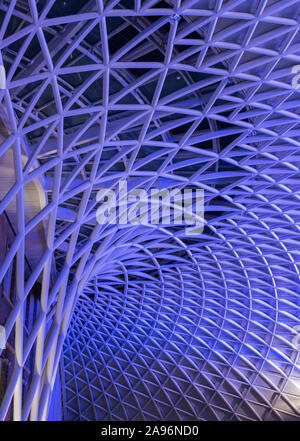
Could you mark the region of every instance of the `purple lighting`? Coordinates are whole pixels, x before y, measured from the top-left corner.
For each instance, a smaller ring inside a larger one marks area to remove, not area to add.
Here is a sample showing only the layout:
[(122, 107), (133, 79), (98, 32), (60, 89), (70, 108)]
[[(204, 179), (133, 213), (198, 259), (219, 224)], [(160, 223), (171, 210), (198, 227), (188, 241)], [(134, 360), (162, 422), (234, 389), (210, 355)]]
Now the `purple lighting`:
[[(300, 420), (300, 266), (300, 173), (299, 89), (300, 85), (300, 0), (3, 0), (0, 4), (0, 227), (2, 242), (0, 249), (0, 420), (174, 420)], [(130, 191), (151, 194), (151, 190), (190, 192), (203, 195), (204, 223), (194, 236), (187, 233), (185, 226), (171, 221), (142, 224), (98, 222), (99, 191), (106, 189), (117, 196), (122, 181)]]

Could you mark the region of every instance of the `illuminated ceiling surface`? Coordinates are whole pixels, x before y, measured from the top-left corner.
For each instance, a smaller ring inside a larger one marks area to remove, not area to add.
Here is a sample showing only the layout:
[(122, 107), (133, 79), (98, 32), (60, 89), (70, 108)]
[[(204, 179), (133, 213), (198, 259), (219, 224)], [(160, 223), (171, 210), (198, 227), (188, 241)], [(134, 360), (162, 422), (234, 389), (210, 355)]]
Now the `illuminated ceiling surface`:
[[(300, 260), (300, 165), (299, 91), (292, 86), (292, 68), (300, 63), (299, 0), (87, 0), (3, 0), (0, 5), (0, 63), (6, 71), (6, 83), (0, 91), (2, 128), (0, 158), (13, 151), (14, 180), (0, 200), (1, 214), (15, 201), (15, 238), (0, 268), (1, 281), (15, 258), (16, 296), (11, 313), (4, 324), (7, 337), (14, 332), (15, 364), (0, 407), (0, 419), (4, 419), (12, 402), (14, 419), (46, 419), (52, 390), (59, 364), (62, 374), (63, 418), (74, 420), (300, 420), (299, 326), (300, 296), (299, 264)], [(103, 187), (116, 188), (120, 180), (126, 180), (131, 188), (196, 188), (204, 190), (205, 228), (200, 236), (187, 236), (182, 226), (101, 225), (96, 222), (96, 191)], [(40, 308), (32, 330), (25, 335), (26, 297), (37, 280), (41, 283)], [(30, 244), (27, 237), (42, 222), (46, 231), (45, 245), (27, 273), (24, 263)], [(26, 217), (26, 186), (38, 181), (45, 195), (45, 203), (30, 218)], [(21, 391), (25, 361), (33, 357), (34, 373), (28, 392)]]

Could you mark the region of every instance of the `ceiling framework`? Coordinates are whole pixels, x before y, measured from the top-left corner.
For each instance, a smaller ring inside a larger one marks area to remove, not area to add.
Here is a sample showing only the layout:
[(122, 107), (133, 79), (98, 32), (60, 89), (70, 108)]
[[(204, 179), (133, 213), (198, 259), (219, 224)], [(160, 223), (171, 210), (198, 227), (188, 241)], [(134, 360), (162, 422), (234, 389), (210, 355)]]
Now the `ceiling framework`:
[[(7, 152), (12, 152), (15, 181), (1, 198), (0, 214), (15, 203), (15, 237), (0, 268), (2, 282), (15, 261), (16, 292), (11, 311), (4, 323), (6, 340), (14, 336), (15, 361), (0, 408), (0, 419), (5, 419), (13, 402), (13, 419), (45, 420), (60, 359), (63, 373), (64, 418), (94, 420), (231, 420), (287, 420), (300, 418), (299, 329), (300, 319), (299, 240), (300, 166), (299, 91), (292, 86), (292, 68), (300, 63), (299, 0), (68, 0), (3, 0), (0, 5), (0, 63), (6, 72), (6, 84), (0, 92), (1, 127), (0, 165)], [(116, 189), (122, 179), (132, 188), (191, 188), (204, 190), (205, 228), (199, 236), (187, 236), (183, 227), (155, 225), (101, 225), (96, 222), (97, 191), (104, 187)], [(43, 187), (45, 200), (39, 212), (28, 219), (24, 195), (30, 183)], [(42, 222), (46, 238), (39, 260), (32, 263), (27, 255), (28, 237)], [(24, 333), (28, 297), (36, 282), (41, 284), (38, 313), (31, 329)], [(32, 360), (34, 371), (27, 392), (22, 386), (27, 360)]]

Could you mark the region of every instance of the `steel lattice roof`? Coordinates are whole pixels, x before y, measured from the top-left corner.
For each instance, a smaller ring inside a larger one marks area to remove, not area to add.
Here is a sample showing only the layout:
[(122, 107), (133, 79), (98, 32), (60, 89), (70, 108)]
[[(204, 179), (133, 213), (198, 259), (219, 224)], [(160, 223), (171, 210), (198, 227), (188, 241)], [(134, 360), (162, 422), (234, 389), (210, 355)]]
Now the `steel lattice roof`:
[[(299, 91), (293, 87), (293, 66), (300, 65), (299, 0), (70, 0), (4, 0), (0, 5), (0, 65), (4, 66), (7, 82), (1, 91), (1, 159), (12, 152), (14, 181), (1, 197), (1, 213), (16, 201), (16, 237), (0, 269), (1, 281), (16, 258), (16, 297), (5, 327), (7, 336), (15, 332), (15, 367), (0, 407), (0, 418), (4, 419), (13, 398), (15, 419), (45, 419), (58, 366), (62, 359), (65, 419), (160, 420), (256, 420), (299, 419), (300, 400), (299, 349), (298, 340), (300, 300), (299, 261), (300, 180)], [(187, 236), (183, 227), (99, 225), (96, 221), (97, 191), (104, 187), (115, 189), (120, 180), (126, 180), (132, 188), (196, 188), (204, 190), (205, 228), (197, 237)], [(27, 297), (34, 283), (41, 282), (40, 310), (31, 332), (23, 330)], [(30, 261), (30, 272), (24, 263), (31, 243), (27, 236), (43, 221), (46, 233), (45, 245), (39, 257)], [(26, 215), (25, 187), (38, 180), (46, 199), (34, 215)], [(35, 369), (29, 392), (22, 396), (23, 365), (33, 356)]]

